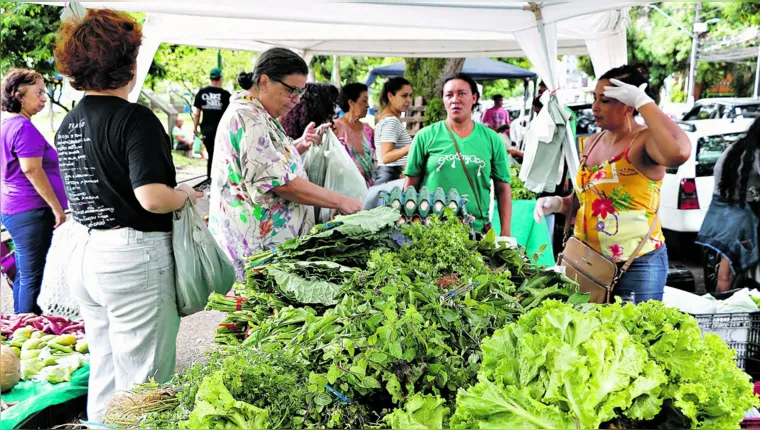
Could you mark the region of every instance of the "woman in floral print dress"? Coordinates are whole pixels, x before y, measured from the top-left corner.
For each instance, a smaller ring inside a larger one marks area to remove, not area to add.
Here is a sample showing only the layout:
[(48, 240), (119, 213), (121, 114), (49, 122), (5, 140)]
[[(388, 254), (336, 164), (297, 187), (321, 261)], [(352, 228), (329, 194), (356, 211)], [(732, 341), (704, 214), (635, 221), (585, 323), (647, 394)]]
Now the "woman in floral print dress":
[(294, 140), (287, 137), (278, 119), (283, 117), (300, 102), (305, 90), (308, 67), (301, 57), (287, 49), (273, 48), (263, 53), (258, 59), (252, 73), (241, 73), (238, 82), (244, 90), (234, 96), (219, 125), (216, 140), (211, 186), (209, 228), (218, 243), (234, 263), (239, 281), (244, 281), (246, 264), (249, 257), (267, 249), (271, 249), (289, 239), (307, 234), (313, 226), (314, 220), (313, 206), (335, 209), (342, 214), (352, 214), (362, 209), (361, 200), (347, 197), (313, 184), (309, 182), (300, 155), (312, 145), (321, 141), (321, 129), (310, 124), (301, 138)]
[[(636, 259), (618, 283), (613, 292), (625, 301), (638, 302), (654, 299), (661, 300), (667, 276), (668, 260), (658, 213), (661, 187), (666, 168), (680, 166), (690, 157), (691, 143), (682, 129), (663, 113), (646, 92), (647, 79), (641, 67), (624, 66), (609, 71), (601, 77), (595, 90), (592, 108), (597, 125), (604, 131), (592, 138), (582, 158), (577, 177), (577, 187), (574, 194), (579, 199), (580, 207), (577, 213), (574, 236), (621, 266), (630, 258)], [(538, 220), (549, 213), (568, 212), (573, 195), (565, 197), (547, 197), (538, 200), (534, 216)], [(639, 125), (632, 116), (638, 110), (648, 126)], [(637, 256), (630, 255), (642, 240), (648, 240)], [(656, 223), (653, 234), (647, 239), (652, 223)]]

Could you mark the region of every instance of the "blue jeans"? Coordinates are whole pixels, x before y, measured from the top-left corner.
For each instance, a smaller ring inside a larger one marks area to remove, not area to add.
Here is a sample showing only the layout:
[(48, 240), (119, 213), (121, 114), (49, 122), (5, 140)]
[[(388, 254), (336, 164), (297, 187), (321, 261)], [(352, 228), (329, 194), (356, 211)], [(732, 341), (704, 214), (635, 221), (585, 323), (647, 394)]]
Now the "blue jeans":
[(17, 269), (17, 273), (13, 289), (14, 313), (29, 313), (42, 314), (41, 310), (37, 303), (37, 299), (40, 293), (47, 253), (50, 247), (55, 223), (55, 217), (51, 208), (39, 208), (12, 215), (2, 214), (2, 222), (6, 227), (15, 245), (15, 254)]
[(378, 166), (375, 174), (375, 178), (374, 185), (381, 185), (391, 181), (396, 180), (400, 178), (403, 171), (403, 166)]
[(662, 300), (668, 273), (668, 259), (666, 246), (664, 244), (662, 247), (651, 252), (636, 259), (625, 274), (623, 275), (613, 291), (614, 295), (621, 298), (625, 302), (637, 303), (646, 301), (651, 299)]

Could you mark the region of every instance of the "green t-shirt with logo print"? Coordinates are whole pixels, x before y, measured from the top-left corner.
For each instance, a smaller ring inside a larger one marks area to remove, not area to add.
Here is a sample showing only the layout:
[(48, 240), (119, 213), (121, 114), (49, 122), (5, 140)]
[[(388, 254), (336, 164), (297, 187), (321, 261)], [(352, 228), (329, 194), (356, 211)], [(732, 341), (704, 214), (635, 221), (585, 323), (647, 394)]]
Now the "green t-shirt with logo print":
[(471, 178), (478, 190), (481, 205), (485, 214), (481, 213), (448, 131), (444, 120), (421, 129), (415, 136), (409, 153), (405, 176), (424, 176), (420, 186), (426, 186), (432, 194), (439, 186), (448, 194), (450, 188), (456, 188), (460, 195), (468, 195), (467, 211), (476, 218), (474, 228), (480, 232), (489, 220), (490, 194), (491, 179), (510, 183), (509, 163), (506, 149), (496, 132), (477, 122), (470, 135), (463, 139), (454, 133), (458, 145)]

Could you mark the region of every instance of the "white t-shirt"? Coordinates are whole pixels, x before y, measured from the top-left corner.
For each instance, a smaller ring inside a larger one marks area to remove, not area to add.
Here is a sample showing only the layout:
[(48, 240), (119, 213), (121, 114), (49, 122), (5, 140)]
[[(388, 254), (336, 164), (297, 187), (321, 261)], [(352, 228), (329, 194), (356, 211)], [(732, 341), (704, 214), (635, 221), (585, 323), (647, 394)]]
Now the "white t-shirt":
[(387, 164), (382, 161), (383, 156), (382, 151), (382, 143), (394, 142), (394, 150), (399, 149), (411, 144), (412, 140), (404, 125), (397, 116), (387, 116), (380, 121), (375, 127), (375, 133), (374, 137), (378, 166), (405, 166), (407, 162), (407, 155), (393, 162)]

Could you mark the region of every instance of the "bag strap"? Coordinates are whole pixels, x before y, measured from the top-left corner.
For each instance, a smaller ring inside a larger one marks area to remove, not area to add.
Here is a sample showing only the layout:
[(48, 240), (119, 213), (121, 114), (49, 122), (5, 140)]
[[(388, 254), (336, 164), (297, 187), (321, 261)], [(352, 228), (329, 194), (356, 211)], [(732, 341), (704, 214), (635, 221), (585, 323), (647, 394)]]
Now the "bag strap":
[(456, 150), (462, 167), (465, 173), (476, 200), (477, 206), (482, 216), (488, 216), (483, 211), (481, 205), (478, 192), (465, 165), (462, 154), (457, 143), (453, 132), (444, 119), (444, 124), (446, 128), (449, 133), (453, 143)]
[[(573, 188), (569, 210), (566, 216), (563, 237), (562, 247), (564, 248), (570, 236), (570, 229), (574, 213), (579, 209), (579, 201), (576, 206), (577, 197), (574, 189)], [(588, 149), (585, 154), (583, 154), (580, 160), (580, 165), (584, 165), (586, 160), (591, 152), (604, 134), (606, 130), (596, 135), (593, 141), (589, 143)]]
[(569, 210), (565, 217), (565, 223), (563, 237), (562, 248), (564, 248), (568, 241), (570, 236), (570, 229), (572, 221), (573, 213), (578, 210), (579, 205), (576, 205), (577, 198), (574, 189), (571, 194), (571, 198)]
[(630, 267), (638, 256), (639, 253), (643, 248), (647, 241), (651, 239), (654, 232), (659, 221), (659, 207), (658, 210), (654, 217), (653, 222), (647, 234), (640, 242), (629, 258), (626, 262), (622, 267), (619, 276), (622, 276)]

